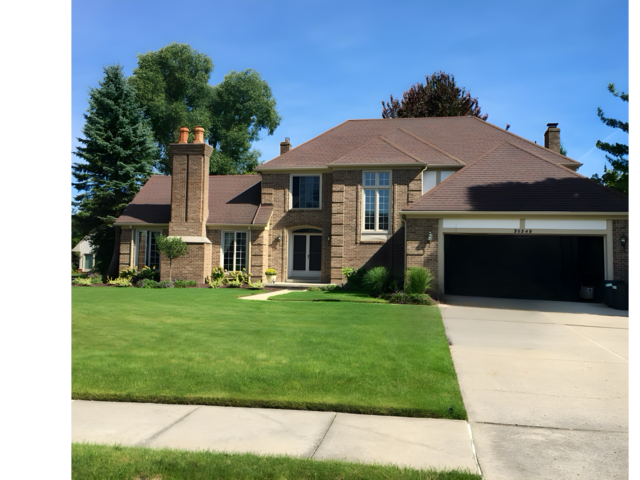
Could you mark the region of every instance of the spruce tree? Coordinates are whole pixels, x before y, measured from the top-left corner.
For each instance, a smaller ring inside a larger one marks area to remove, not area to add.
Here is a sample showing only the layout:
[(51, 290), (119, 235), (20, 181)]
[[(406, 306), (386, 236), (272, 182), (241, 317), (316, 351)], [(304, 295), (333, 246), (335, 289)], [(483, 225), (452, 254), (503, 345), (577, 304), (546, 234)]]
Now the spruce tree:
[(76, 180), (73, 185), (79, 192), (72, 204), (74, 208), (74, 223), (84, 236), (91, 233), (90, 241), (95, 253), (95, 269), (104, 275), (108, 270), (114, 250), (116, 233), (112, 225), (152, 173), (152, 169), (158, 158), (158, 152), (154, 143), (151, 129), (135, 99), (135, 92), (124, 76), (122, 65), (111, 65), (104, 68), (104, 76), (98, 88), (89, 88), (89, 107), (84, 115), (85, 123), (82, 132), (85, 138), (77, 138), (81, 144), (73, 154), (84, 161), (73, 163), (72, 172)]
[[(596, 173), (591, 178), (611, 188), (627, 195), (629, 194), (629, 167), (628, 162), (629, 146), (624, 144), (618, 143), (612, 144), (598, 140), (596, 143), (597, 148), (609, 154), (605, 156), (612, 168), (610, 169), (604, 166), (604, 174), (600, 178)], [(605, 117), (602, 109), (598, 107), (598, 115), (602, 122), (608, 126), (619, 129), (628, 134), (629, 132), (629, 122), (625, 122), (615, 119)], [(615, 96), (625, 102), (629, 102), (629, 95), (624, 92), (617, 92), (613, 83), (608, 85), (608, 90)]]

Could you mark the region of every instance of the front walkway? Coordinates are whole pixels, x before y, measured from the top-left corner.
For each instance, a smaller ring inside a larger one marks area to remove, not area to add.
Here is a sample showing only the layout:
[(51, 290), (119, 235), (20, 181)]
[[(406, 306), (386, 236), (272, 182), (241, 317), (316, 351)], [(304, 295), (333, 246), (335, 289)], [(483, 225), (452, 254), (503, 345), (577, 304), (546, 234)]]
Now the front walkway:
[(467, 421), (363, 415), (328, 412), (206, 406), (83, 401), (75, 400), (72, 404), (72, 441), (185, 449), (190, 450), (204, 449), (231, 452), (249, 452), (268, 455), (288, 455), (302, 458), (325, 459), (339, 459), (369, 463), (393, 463), (419, 469), (432, 467), (440, 469), (459, 468), (478, 472)]
[(628, 477), (628, 313), (595, 304), (496, 299), (448, 296), (441, 307), (447, 336), (467, 412), (482, 473), (487, 480), (518, 479), (595, 479)]

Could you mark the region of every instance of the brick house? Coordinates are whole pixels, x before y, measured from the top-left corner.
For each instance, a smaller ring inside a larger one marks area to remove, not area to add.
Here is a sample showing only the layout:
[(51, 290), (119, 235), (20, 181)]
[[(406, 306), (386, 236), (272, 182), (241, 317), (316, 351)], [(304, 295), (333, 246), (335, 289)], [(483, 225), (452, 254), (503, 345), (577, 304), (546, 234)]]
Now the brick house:
[(254, 281), (263, 278), (266, 268), (276, 268), (278, 282), (344, 283), (342, 268), (384, 265), (400, 276), (406, 267), (423, 266), (431, 269), (444, 293), (454, 294), (577, 301), (581, 284), (596, 284), (605, 279), (628, 280), (628, 198), (575, 172), (581, 163), (560, 154), (558, 124), (548, 124), (544, 147), (475, 117), (348, 120), (293, 149), (287, 138), (281, 145), (281, 155), (257, 167), (258, 175), (207, 176), (212, 148), (203, 142), (203, 129), (197, 128), (194, 143), (186, 143), (188, 129), (181, 129), (181, 142), (170, 146), (173, 163), (172, 176), (152, 176), (114, 225), (121, 227), (119, 270), (135, 265), (158, 265), (163, 279), (168, 277), (168, 262), (155, 249), (155, 234), (181, 235), (190, 246), (189, 254), (174, 261), (173, 276), (203, 282), (216, 264), (233, 271), (244, 268), (252, 272)]

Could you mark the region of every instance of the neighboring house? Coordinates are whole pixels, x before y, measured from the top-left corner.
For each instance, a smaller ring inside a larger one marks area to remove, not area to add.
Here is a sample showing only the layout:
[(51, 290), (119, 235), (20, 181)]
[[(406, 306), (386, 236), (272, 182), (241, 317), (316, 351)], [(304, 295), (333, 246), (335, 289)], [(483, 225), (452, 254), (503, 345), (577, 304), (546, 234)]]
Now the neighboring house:
[(77, 252), (79, 257), (78, 270), (80, 273), (87, 272), (91, 271), (94, 265), (94, 253), (92, 248), (89, 242), (88, 236), (85, 236), (72, 250), (72, 252)]
[(173, 177), (152, 176), (115, 224), (121, 227), (120, 269), (142, 264), (160, 266), (162, 279), (167, 276), (168, 262), (155, 251), (155, 234), (181, 235), (190, 245), (188, 256), (174, 260), (174, 277), (203, 281), (217, 264), (228, 270), (248, 269), (257, 281), (268, 267), (277, 269), (279, 282), (295, 281), (344, 283), (342, 268), (384, 265), (400, 276), (406, 267), (423, 266), (431, 269), (444, 293), (452, 294), (577, 301), (581, 285), (596, 285), (604, 279), (628, 280), (628, 198), (575, 172), (581, 163), (560, 154), (558, 124), (548, 124), (544, 147), (472, 116), (435, 118), (349, 120), (292, 149), (288, 139), (281, 144), (281, 155), (258, 167), (259, 175), (207, 176), (211, 147), (203, 143), (202, 132), (196, 132), (196, 142), (186, 143), (172, 144)]

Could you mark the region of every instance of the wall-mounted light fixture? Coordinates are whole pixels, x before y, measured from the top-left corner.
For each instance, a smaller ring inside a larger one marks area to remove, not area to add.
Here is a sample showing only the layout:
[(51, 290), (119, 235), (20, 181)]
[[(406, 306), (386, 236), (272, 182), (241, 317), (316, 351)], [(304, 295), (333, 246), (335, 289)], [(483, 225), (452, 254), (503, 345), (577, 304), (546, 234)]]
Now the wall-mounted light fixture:
[(432, 234), (433, 233), (429, 232), (427, 237), (427, 241), (430, 243), (431, 243), (433, 236), (432, 238)]
[(623, 247), (626, 246), (627, 238), (624, 234), (622, 236), (621, 234), (620, 240), (621, 244)]
[(276, 239), (279, 243), (280, 240), (281, 242), (282, 236), (280, 233), (276, 238)]
[(327, 240), (330, 244), (331, 240), (331, 238), (330, 234), (327, 238)]

